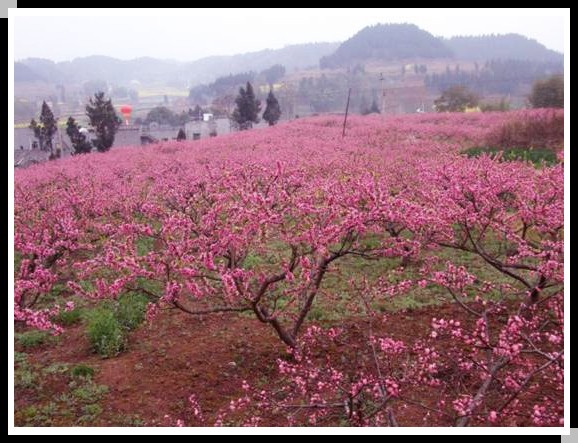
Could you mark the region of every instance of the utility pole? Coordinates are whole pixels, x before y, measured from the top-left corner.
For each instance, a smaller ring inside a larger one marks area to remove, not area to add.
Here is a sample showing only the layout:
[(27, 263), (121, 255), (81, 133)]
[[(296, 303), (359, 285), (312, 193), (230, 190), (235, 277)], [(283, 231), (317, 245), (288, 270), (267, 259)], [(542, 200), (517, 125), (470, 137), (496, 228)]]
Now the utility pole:
[(346, 123), (348, 114), (348, 110), (350, 101), (351, 88), (349, 88), (347, 101), (345, 115), (343, 127), (342, 137), (346, 136), (345, 135)]

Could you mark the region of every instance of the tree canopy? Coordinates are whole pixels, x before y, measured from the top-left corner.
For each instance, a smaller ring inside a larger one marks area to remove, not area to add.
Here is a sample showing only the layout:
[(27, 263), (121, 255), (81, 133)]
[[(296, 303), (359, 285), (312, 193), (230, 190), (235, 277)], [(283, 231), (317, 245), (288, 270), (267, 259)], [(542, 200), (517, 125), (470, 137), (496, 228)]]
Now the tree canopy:
[(96, 139), (92, 142), (99, 152), (107, 152), (113, 145), (116, 133), (121, 123), (121, 119), (117, 115), (110, 99), (106, 100), (103, 92), (98, 92), (90, 99), (89, 103), (86, 107), (86, 112), (91, 126), (93, 127), (96, 134)]
[(256, 99), (253, 88), (250, 82), (247, 81), (246, 88), (241, 87), (239, 90), (239, 94), (235, 100), (236, 108), (232, 115), (233, 120), (237, 123), (240, 129), (243, 130), (251, 128), (253, 123), (257, 123), (260, 121), (258, 116), (261, 109), (261, 104), (260, 100)]
[(57, 122), (52, 111), (46, 102), (44, 100), (43, 102), (39, 119), (39, 123), (32, 119), (29, 126), (33, 131), (35, 136), (39, 142), (40, 149), (52, 152), (53, 148), (52, 141), (54, 135), (57, 131)]
[(477, 107), (479, 99), (475, 94), (463, 86), (453, 86), (443, 92), (441, 96), (434, 101), (435, 107), (438, 112), (464, 112), (468, 108)]
[(272, 90), (270, 90), (266, 102), (266, 108), (263, 114), (263, 119), (268, 122), (269, 126), (275, 125), (279, 119), (281, 115), (281, 111), (279, 103)]
[[(168, 108), (164, 106), (159, 106), (150, 110), (146, 117), (144, 123), (149, 124), (155, 122), (159, 124), (165, 125), (178, 126), (182, 126), (193, 118), (189, 112), (184, 112), (184, 111), (179, 114), (175, 113)], [(193, 113), (199, 112), (200, 107), (197, 106)], [(202, 119), (202, 110), (200, 110), (199, 119)], [(193, 117), (197, 118), (196, 113)]]
[(543, 80), (539, 80), (534, 83), (529, 99), (529, 100), (533, 108), (564, 108), (564, 80), (562, 75), (556, 75)]

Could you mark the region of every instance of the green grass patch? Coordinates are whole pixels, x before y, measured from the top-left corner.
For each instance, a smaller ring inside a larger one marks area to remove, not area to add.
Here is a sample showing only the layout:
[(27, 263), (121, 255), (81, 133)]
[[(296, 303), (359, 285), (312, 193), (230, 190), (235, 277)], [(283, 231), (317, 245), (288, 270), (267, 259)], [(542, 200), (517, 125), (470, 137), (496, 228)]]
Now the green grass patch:
[(248, 253), (243, 263), (243, 268), (247, 269), (251, 269), (258, 268), (263, 265), (266, 261), (261, 257), (252, 253)]
[(90, 404), (85, 406), (81, 409), (83, 414), (78, 420), (78, 424), (86, 424), (88, 425), (93, 423), (103, 411), (103, 408), (98, 404)]
[(24, 364), (26, 364), (28, 360), (28, 356), (26, 353), (15, 351), (14, 354), (14, 361), (15, 365)]
[(15, 275), (19, 273), (22, 260), (22, 253), (18, 252), (19, 251), (14, 251), (14, 271)]
[(47, 367), (42, 369), (42, 373), (46, 375), (52, 375), (63, 374), (67, 373), (69, 369), (69, 365), (67, 363), (63, 363), (55, 362), (57, 363), (53, 363)]
[(155, 294), (162, 295), (164, 292), (164, 286), (162, 282), (151, 280), (141, 277), (136, 277), (136, 286), (145, 290), (150, 293)]
[(116, 421), (117, 422), (119, 426), (136, 427), (141, 427), (146, 425), (145, 421), (137, 414), (132, 414), (126, 415), (122, 414), (124, 415), (119, 415)]
[(41, 346), (50, 342), (55, 338), (45, 331), (33, 330), (22, 333), (15, 334), (16, 341), (22, 348), (27, 349), (33, 349)]
[(391, 312), (416, 310), (424, 307), (441, 304), (441, 295), (443, 288), (432, 289), (426, 290), (413, 290), (407, 294), (382, 299), (374, 301), (374, 307), (381, 312)]
[(136, 244), (137, 255), (140, 256), (144, 256), (148, 254), (149, 252), (153, 251), (154, 243), (154, 238), (146, 236), (144, 236), (137, 239)]
[(14, 384), (15, 388), (32, 389), (36, 388), (38, 384), (38, 379), (37, 375), (34, 371), (34, 368), (29, 364), (28, 357), (25, 353), (15, 352), (15, 359)]
[(530, 162), (535, 166), (539, 166), (543, 164), (550, 166), (558, 162), (555, 151), (545, 148), (519, 148), (517, 147), (504, 149), (495, 147), (481, 146), (477, 147), (473, 147), (460, 152), (470, 158), (476, 158), (486, 154), (495, 159), (501, 153), (501, 161), (515, 161)]
[[(91, 381), (87, 382), (73, 389), (71, 393), (73, 398), (77, 401), (84, 404), (91, 404), (96, 403), (102, 399), (108, 392), (108, 387), (105, 385), (99, 385)], [(75, 382), (71, 382), (71, 387), (75, 387)]]
[(33, 371), (31, 367), (27, 365), (23, 365), (15, 371), (14, 378), (14, 384), (16, 388), (32, 389), (38, 387), (38, 380), (37, 376)]
[(31, 405), (25, 408), (18, 414), (20, 419), (24, 421), (25, 426), (52, 426), (54, 423), (53, 419), (57, 414), (57, 406), (53, 401), (43, 406), (39, 405)]
[(91, 292), (95, 289), (94, 285), (91, 281), (87, 280), (80, 280), (82, 281), (78, 281), (79, 286), (81, 287), (83, 291), (87, 292)]
[(16, 352), (14, 382), (15, 390), (26, 390), (25, 396), (27, 405), (15, 410), (14, 418), (16, 426), (62, 426), (93, 425), (103, 411), (102, 400), (109, 391), (108, 386), (95, 383), (92, 379), (95, 369), (81, 364), (71, 367), (68, 363), (56, 362), (44, 367), (37, 364), (31, 364), (26, 354)]
[(310, 320), (319, 321), (326, 319), (326, 317), (327, 311), (318, 306), (313, 306), (310, 311), (309, 314), (309, 318)]

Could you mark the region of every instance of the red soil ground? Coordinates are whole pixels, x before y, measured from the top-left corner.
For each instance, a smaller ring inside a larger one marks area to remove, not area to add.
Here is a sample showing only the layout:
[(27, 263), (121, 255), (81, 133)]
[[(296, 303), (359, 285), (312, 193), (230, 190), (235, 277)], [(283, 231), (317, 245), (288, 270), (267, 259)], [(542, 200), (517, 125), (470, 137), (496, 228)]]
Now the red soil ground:
[[(191, 316), (178, 311), (169, 311), (161, 314), (152, 325), (144, 324), (130, 335), (127, 351), (113, 358), (103, 359), (92, 352), (83, 325), (67, 329), (57, 344), (49, 345), (27, 352), (30, 363), (44, 368), (56, 362), (74, 365), (82, 363), (95, 369), (94, 382), (108, 386), (109, 390), (100, 403), (104, 411), (94, 421), (86, 424), (93, 426), (131, 426), (130, 417), (139, 417), (139, 423), (151, 426), (166, 425), (165, 413), (175, 418), (191, 416), (187, 398), (194, 392), (201, 403), (204, 414), (209, 417), (242, 395), (241, 382), (246, 379), (253, 386), (272, 384), (277, 376), (276, 359), (286, 355), (286, 349), (270, 328), (251, 318), (232, 315), (214, 315), (201, 318)], [(463, 318), (462, 312), (451, 305), (408, 311), (402, 311), (390, 316), (386, 324), (375, 324), (374, 335), (385, 334), (394, 338), (422, 336), (428, 332), (432, 317), (444, 317)], [(25, 425), (19, 412), (31, 405), (45, 404), (68, 390), (67, 378), (50, 376), (42, 379), (41, 395), (38, 390), (16, 389), (15, 395), (16, 427)], [(397, 418), (401, 426), (449, 426), (450, 422), (424, 422), (425, 410), (409, 405), (399, 410)], [(363, 346), (367, 331), (367, 322), (363, 320), (352, 320), (341, 325)], [(52, 426), (74, 426), (77, 418), (61, 416), (52, 421)], [(409, 393), (411, 397), (425, 401), (430, 400), (425, 391)], [(273, 417), (265, 417), (264, 425), (273, 426), (282, 424)], [(541, 392), (532, 393), (527, 402), (548, 393), (546, 385)], [(527, 418), (518, 418), (517, 426), (532, 426)]]

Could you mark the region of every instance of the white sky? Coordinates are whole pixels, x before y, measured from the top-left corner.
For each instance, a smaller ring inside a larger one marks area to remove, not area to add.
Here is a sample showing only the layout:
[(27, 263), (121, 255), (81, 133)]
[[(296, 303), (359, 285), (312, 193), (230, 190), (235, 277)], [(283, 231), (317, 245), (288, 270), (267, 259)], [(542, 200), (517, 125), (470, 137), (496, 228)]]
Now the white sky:
[(564, 48), (563, 22), (567, 10), (559, 9), (198, 9), (174, 10), (128, 10), (20, 9), (15, 11), (14, 56), (16, 60), (31, 57), (40, 57), (59, 61), (96, 54), (106, 55), (122, 59), (130, 59), (143, 56), (188, 61), (211, 55), (230, 55), (270, 48), (275, 49), (291, 44), (328, 41), (344, 41), (364, 27), (378, 23), (413, 23), (436, 36), (477, 35), (496, 33), (518, 33), (537, 40), (549, 48), (562, 52)]

